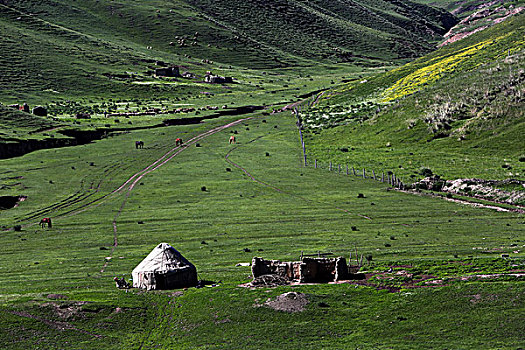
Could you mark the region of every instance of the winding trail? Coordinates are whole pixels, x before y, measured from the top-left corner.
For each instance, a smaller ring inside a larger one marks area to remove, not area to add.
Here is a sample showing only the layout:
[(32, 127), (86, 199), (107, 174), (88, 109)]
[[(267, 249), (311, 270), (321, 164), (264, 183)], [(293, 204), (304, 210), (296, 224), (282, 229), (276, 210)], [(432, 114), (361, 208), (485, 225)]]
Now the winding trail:
[[(170, 149), (163, 155), (141, 170), (130, 176), (124, 183), (114, 190), (98, 198), (94, 199), (75, 208), (56, 215), (51, 218), (55, 221), (68, 217), (74, 216), (97, 207), (111, 200), (115, 200), (123, 195), (125, 196), (119, 208), (112, 221), (113, 231), (113, 241), (111, 251), (100, 271), (100, 274), (104, 272), (114, 254), (115, 249), (118, 245), (118, 237), (117, 220), (124, 209), (131, 194), (137, 183), (147, 175), (166, 164), (182, 152), (189, 146), (205, 138), (246, 121), (254, 117), (246, 117), (234, 121), (211, 129), (195, 136), (187, 141), (184, 145), (176, 146)], [(105, 176), (96, 183), (93, 181), (89, 184), (90, 193), (78, 191), (66, 199), (35, 212), (31, 213), (27, 219), (33, 220), (45, 214), (46, 215), (55, 211), (68, 208), (71, 204), (78, 204), (100, 192), (101, 187), (104, 182)], [(30, 227), (38, 224), (40, 221), (37, 221), (22, 225), (24, 227)], [(108, 168), (113, 170), (119, 167), (115, 165)]]
[[(112, 222), (113, 230), (113, 242), (110, 255), (107, 257), (105, 262), (100, 271), (100, 274), (104, 272), (110, 261), (118, 244), (118, 237), (117, 220), (124, 209), (131, 194), (136, 185), (143, 177), (160, 168), (182, 152), (189, 146), (207, 137), (243, 122), (252, 118), (248, 117), (211, 129), (192, 138), (183, 145), (172, 148), (161, 157), (142, 170), (134, 174), (123, 184), (118, 188), (109, 194), (107, 198), (112, 195), (121, 194), (125, 192), (125, 197), (118, 211), (115, 215)], [(71, 215), (75, 215), (92, 207), (90, 206), (71, 214)], [(103, 203), (96, 203), (97, 206)]]

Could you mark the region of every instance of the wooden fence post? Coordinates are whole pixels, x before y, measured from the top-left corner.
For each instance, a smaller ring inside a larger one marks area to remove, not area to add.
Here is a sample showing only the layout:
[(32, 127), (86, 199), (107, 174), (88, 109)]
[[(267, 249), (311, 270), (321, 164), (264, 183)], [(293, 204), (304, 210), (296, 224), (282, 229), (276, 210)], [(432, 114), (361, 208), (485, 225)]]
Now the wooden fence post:
[(364, 167), (363, 169), (363, 179), (367, 178), (366, 177), (366, 171)]
[(349, 175), (349, 169), (347, 164), (346, 167), (346, 175)]
[(329, 167), (329, 171), (332, 171), (332, 163), (330, 160)]
[(317, 170), (317, 159), (315, 159), (315, 167)]
[(339, 163), (338, 168), (338, 172), (341, 173), (341, 166)]
[(372, 169), (373, 179), (376, 180), (376, 177), (374, 169), (373, 171)]
[(352, 171), (354, 176), (356, 176), (356, 173), (354, 167), (352, 167)]

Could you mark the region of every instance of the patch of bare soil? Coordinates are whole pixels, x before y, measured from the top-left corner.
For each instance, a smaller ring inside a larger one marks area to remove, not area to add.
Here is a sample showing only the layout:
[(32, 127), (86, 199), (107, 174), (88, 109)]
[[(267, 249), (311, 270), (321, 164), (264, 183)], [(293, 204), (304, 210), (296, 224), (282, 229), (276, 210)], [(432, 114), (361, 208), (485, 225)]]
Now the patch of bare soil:
[(41, 307), (50, 308), (57, 317), (63, 320), (72, 320), (83, 316), (82, 306), (89, 302), (83, 301), (79, 301), (72, 303), (64, 303), (48, 302), (41, 305)]
[(264, 303), (264, 305), (275, 310), (280, 311), (288, 312), (292, 313), (304, 311), (309, 302), (306, 294), (295, 292), (287, 292), (276, 297), (275, 300), (269, 300)]
[(39, 317), (24, 311), (16, 311), (7, 311), (16, 316), (23, 317), (33, 319), (46, 324), (49, 328), (54, 329), (61, 331), (72, 330), (85, 334), (98, 338), (103, 336), (96, 334), (80, 329), (69, 323), (64, 321), (57, 321)]

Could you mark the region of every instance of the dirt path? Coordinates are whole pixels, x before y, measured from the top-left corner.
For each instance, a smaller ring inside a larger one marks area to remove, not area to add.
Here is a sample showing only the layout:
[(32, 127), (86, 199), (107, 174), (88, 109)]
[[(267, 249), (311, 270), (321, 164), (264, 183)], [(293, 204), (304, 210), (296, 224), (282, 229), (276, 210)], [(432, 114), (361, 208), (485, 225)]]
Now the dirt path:
[[(190, 146), (201, 140), (214, 134), (251, 119), (253, 117), (246, 117), (211, 129), (195, 136), (187, 141), (184, 145), (174, 147), (170, 149), (163, 155), (141, 170), (130, 176), (124, 183), (114, 190), (98, 198), (94, 199), (75, 208), (61, 213), (51, 218), (56, 222), (63, 218), (74, 216), (86, 211), (93, 209), (109, 201), (115, 200), (124, 195), (124, 199), (119, 208), (112, 221), (113, 231), (113, 241), (111, 251), (100, 271), (102, 273), (104, 272), (114, 254), (115, 249), (118, 245), (118, 237), (117, 220), (124, 209), (131, 193), (139, 181), (152, 172), (158, 169), (170, 161)], [(118, 163), (107, 168), (103, 176), (97, 183), (94, 179), (89, 185), (89, 192), (79, 191), (62, 201), (51, 205), (47, 207), (29, 214), (28, 219), (33, 220), (44, 215), (48, 215), (59, 210), (68, 208), (72, 205), (77, 204), (99, 193), (102, 185), (111, 171), (119, 168)], [(40, 222), (36, 221), (21, 226), (25, 227), (30, 227), (38, 224)]]
[[(167, 152), (161, 157), (142, 170), (134, 174), (122, 185), (111, 193), (109, 195), (121, 194), (125, 192), (125, 197), (118, 211), (115, 215), (112, 222), (113, 230), (113, 242), (111, 252), (105, 262), (100, 271), (100, 274), (104, 272), (114, 254), (115, 249), (118, 245), (118, 236), (117, 221), (125, 207), (130, 196), (137, 183), (145, 176), (161, 167), (185, 150), (189, 146), (207, 137), (243, 122), (252, 118), (249, 117), (237, 120), (233, 122), (214, 128), (196, 136), (187, 141), (184, 145), (174, 147)], [(90, 208), (88, 207), (74, 213), (77, 214)], [(101, 204), (97, 203), (97, 206)]]
[(395, 189), (397, 191), (413, 195), (424, 196), (438, 198), (451, 202), (459, 204), (467, 205), (473, 207), (479, 208), (490, 209), (495, 210), (501, 212), (513, 212), (523, 214), (525, 214), (525, 210), (518, 208), (505, 208), (494, 205), (482, 204), (483, 203), (472, 202), (467, 200), (455, 198), (449, 198), (431, 193), (426, 193), (418, 192), (407, 190), (403, 190)]

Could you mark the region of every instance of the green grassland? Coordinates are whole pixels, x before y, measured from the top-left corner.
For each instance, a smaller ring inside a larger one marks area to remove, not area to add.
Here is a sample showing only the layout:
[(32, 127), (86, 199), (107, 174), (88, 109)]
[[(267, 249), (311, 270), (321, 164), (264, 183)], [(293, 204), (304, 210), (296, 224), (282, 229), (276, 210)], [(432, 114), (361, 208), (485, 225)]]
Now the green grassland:
[[(505, 275), (482, 281), (477, 275), (520, 271), (525, 263), (520, 248), (523, 243), (523, 214), (504, 213), (391, 191), (384, 184), (302, 165), (302, 158), (294, 116), (282, 113), (274, 115), (251, 115), (249, 119), (191, 144), (169, 162), (140, 179), (132, 191), (114, 192), (122, 183), (173, 148), (176, 136), (187, 140), (237, 118), (221, 118), (197, 125), (168, 127), (124, 133), (82, 146), (37, 151), (21, 157), (1, 161), (2, 181), (20, 176), (19, 184), (1, 193), (24, 194), (28, 198), (15, 209), (1, 211), (0, 224), (8, 229), (21, 224), (22, 231), (1, 231), (1, 347), (7, 349), (38, 348), (217, 348), (380, 348), (413, 349), (424, 343), (431, 348), (517, 348), (521, 343), (524, 289), (519, 277)], [(253, 256), (294, 261), (301, 255), (320, 252), (346, 256), (357, 247), (359, 254), (371, 254), (371, 262), (362, 269), (380, 273), (368, 285), (346, 284), (250, 289), (237, 286), (250, 280), (250, 268), (234, 266), (240, 262), (249, 262)], [(130, 277), (130, 272), (158, 242), (170, 242), (197, 266), (200, 278), (221, 283), (218, 287), (180, 291), (150, 292), (116, 290), (112, 276)], [(257, 305), (290, 290), (307, 294), (310, 302), (305, 312), (292, 314)], [(54, 228), (42, 230), (35, 224), (42, 215), (54, 217)], [(417, 281), (424, 274), (441, 281), (433, 287)], [(146, 148), (135, 150), (133, 140), (144, 139)], [(231, 132), (237, 132), (237, 145), (226, 143)], [(228, 154), (228, 160), (245, 169), (257, 182), (225, 159)], [(511, 259), (500, 259), (501, 254), (510, 254)], [(395, 272), (383, 276), (391, 265)], [(118, 227), (115, 237), (112, 222)]]
[[(458, 16), (466, 17), (479, 2), (334, 0), (294, 1), (216, 1), (0, 0), (0, 151), (19, 147), (19, 156), (0, 160), (0, 198), (20, 198), (15, 208), (0, 210), (0, 349), (14, 349), (518, 349), (523, 347), (524, 320), (525, 220), (521, 209), (457, 195), (449, 198), (424, 191), (415, 194), (395, 190), (385, 183), (347, 174), (345, 165), (381, 174), (391, 171), (408, 182), (423, 177), (422, 167), (448, 179), (467, 176), (488, 179), (524, 178), (523, 105), (524, 14), (430, 53), (457, 18), (438, 8), (459, 9)], [(248, 264), (254, 256), (289, 261), (320, 254), (351, 257), (351, 264), (360, 264), (366, 279), (342, 283), (253, 288), (241, 286), (252, 279)], [(160, 242), (169, 242), (197, 267), (199, 278), (214, 283), (203, 288), (164, 291), (118, 290), (112, 277), (131, 278), (131, 270)], [(309, 302), (303, 312), (276, 311), (264, 304), (287, 292), (304, 293)], [(154, 68), (176, 64), (196, 78), (154, 78)], [(13, 110), (4, 105), (25, 102), (46, 106), (50, 116), (44, 118)], [(207, 84), (202, 81), (206, 71), (235, 78), (233, 84)], [(308, 166), (304, 165), (297, 118), (303, 126)], [(52, 217), (54, 228), (39, 228), (42, 217)], [(513, 190), (521, 185), (503, 183), (500, 188)], [(253, 112), (238, 108), (247, 106), (263, 108)], [(135, 149), (137, 139), (145, 142), (144, 149)], [(177, 137), (186, 141), (183, 147), (175, 147)], [(228, 144), (229, 136), (236, 135), (237, 144)], [(428, 53), (405, 66), (399, 64)], [(104, 112), (129, 114), (106, 117)], [(179, 108), (194, 108), (186, 112), (174, 112)], [(153, 115), (132, 115), (155, 110)], [(290, 112), (297, 106), (299, 117)]]
[(522, 134), (524, 120), (522, 91), (524, 84), (523, 76), (524, 48), (523, 35), (525, 16), (521, 15), (460, 41), (449, 45), (402, 67), (366, 80), (357, 80), (325, 93), (312, 104), (303, 107), (302, 119), (307, 131), (306, 137), (307, 153), (312, 158), (378, 171), (392, 171), (406, 178), (420, 177), (420, 168), (425, 167), (446, 178), (469, 177), (500, 179), (511, 177), (523, 179), (524, 173), (522, 160), (524, 146)]

